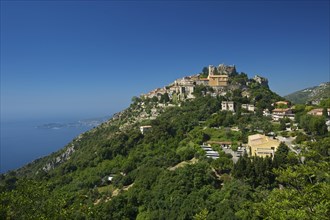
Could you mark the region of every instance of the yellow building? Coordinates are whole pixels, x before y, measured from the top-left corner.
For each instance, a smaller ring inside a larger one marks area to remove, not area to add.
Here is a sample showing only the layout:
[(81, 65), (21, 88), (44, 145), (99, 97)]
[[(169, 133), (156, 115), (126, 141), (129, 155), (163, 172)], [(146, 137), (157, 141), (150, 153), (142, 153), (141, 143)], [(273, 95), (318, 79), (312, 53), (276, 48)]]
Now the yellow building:
[(279, 141), (268, 137), (264, 135), (258, 134), (254, 134), (256, 135), (252, 135), (248, 136), (248, 145), (250, 148), (250, 155), (252, 156), (267, 157), (265, 156), (273, 157), (275, 152), (280, 144), (280, 142)]
[(209, 82), (209, 86), (221, 86), (226, 87), (228, 84), (228, 75), (209, 75), (208, 78)]
[[(217, 68), (211, 65), (209, 65), (209, 71), (208, 78), (207, 78), (209, 81), (209, 86), (213, 86), (215, 87), (219, 86), (226, 87), (228, 84), (228, 75), (223, 73), (224, 72), (220, 72), (220, 75), (215, 74), (216, 71), (218, 71)], [(222, 68), (224, 67), (223, 65)]]

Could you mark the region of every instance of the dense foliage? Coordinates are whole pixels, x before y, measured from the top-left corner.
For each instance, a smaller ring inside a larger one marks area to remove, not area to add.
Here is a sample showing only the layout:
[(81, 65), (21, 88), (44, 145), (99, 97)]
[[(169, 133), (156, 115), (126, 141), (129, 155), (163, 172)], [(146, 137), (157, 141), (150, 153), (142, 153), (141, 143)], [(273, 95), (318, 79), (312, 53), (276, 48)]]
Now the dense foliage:
[[(241, 142), (246, 143), (248, 135), (260, 130), (265, 133), (280, 130), (280, 125), (271, 123), (269, 118), (254, 114), (242, 114), (238, 108), (236, 114), (219, 110), (224, 97), (205, 95), (209, 88), (200, 88), (195, 91), (196, 98), (182, 103), (180, 107), (169, 107), (156, 119), (147, 122), (153, 127), (148, 133), (140, 134), (139, 125), (147, 123), (142, 121), (132, 122), (127, 128), (122, 125), (129, 123), (139, 105), (140, 99), (135, 97), (130, 108), (119, 117), (88, 132), (75, 139), (64, 149), (45, 158), (38, 160), (24, 168), (1, 176), (0, 185), (0, 219), (7, 219), (328, 219), (330, 203), (329, 166), (330, 142), (329, 133), (323, 129), (324, 119), (309, 119), (304, 113), (301, 117), (301, 125), (311, 136), (306, 135), (301, 148), (301, 154), (297, 155), (289, 150), (285, 144), (281, 144), (273, 159), (269, 158), (250, 157), (243, 155), (234, 166), (231, 156), (222, 151), (218, 145), (213, 147), (219, 151), (220, 158), (214, 160), (207, 158), (199, 145), (208, 140)], [(249, 101), (254, 101), (258, 108), (271, 108), (271, 102), (281, 99), (268, 88), (255, 86)], [(64, 153), (66, 148), (75, 145), (75, 152), (60, 163), (53, 163), (52, 169), (46, 170), (42, 168)], [(230, 98), (242, 103), (247, 101), (238, 93), (233, 91)], [(245, 75), (237, 74), (236, 81), (246, 80)], [(306, 123), (307, 119), (316, 121), (310, 124)], [(166, 94), (161, 101), (168, 102)], [(107, 181), (109, 176), (113, 177), (112, 182)], [(149, 100), (150, 105), (158, 100)], [(310, 142), (310, 137), (318, 141)], [(235, 126), (239, 130), (230, 130)]]

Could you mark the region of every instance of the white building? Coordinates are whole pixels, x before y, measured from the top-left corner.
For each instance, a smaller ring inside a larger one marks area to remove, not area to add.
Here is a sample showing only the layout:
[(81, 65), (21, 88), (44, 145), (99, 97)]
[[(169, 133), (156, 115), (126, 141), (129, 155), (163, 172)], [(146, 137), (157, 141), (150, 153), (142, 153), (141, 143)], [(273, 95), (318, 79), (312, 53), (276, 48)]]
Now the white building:
[(242, 106), (242, 109), (245, 109), (249, 111), (254, 112), (255, 110), (255, 106), (251, 104), (242, 104), (241, 108)]
[(230, 111), (235, 112), (234, 106), (234, 102), (232, 101), (222, 101), (221, 106), (221, 110), (224, 111)]
[(145, 125), (147, 126), (140, 126), (140, 130), (142, 134), (144, 134), (153, 127), (149, 125)]
[(292, 120), (294, 120), (294, 114), (292, 114), (292, 110), (290, 108), (280, 109), (282, 108), (277, 108), (272, 111), (272, 119), (275, 121), (279, 121), (281, 119), (286, 117)]

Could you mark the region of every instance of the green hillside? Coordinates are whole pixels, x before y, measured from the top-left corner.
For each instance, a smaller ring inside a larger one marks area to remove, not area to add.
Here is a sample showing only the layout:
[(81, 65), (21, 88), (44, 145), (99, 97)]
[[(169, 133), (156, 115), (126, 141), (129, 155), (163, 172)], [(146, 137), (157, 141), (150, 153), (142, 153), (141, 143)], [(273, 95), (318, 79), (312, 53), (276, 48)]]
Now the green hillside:
[(325, 82), (327, 83), (323, 83), (318, 86), (307, 88), (290, 94), (283, 97), (290, 101), (297, 104), (304, 104), (308, 102), (318, 103), (320, 101), (324, 99), (330, 98), (330, 82)]
[[(283, 133), (280, 124), (272, 122), (270, 117), (262, 116), (262, 109), (273, 108), (272, 103), (284, 99), (265, 86), (247, 78), (246, 74), (238, 73), (230, 78), (231, 83), (225, 91), (221, 90), (217, 93), (214, 88), (202, 85), (196, 85), (192, 94), (165, 93), (156, 98), (151, 98), (147, 96), (133, 97), (130, 107), (115, 115), (112, 119), (81, 135), (59, 151), (0, 177), (0, 219), (7, 219), (327, 219), (329, 212), (330, 181), (329, 174), (329, 151), (330, 141), (329, 132), (317, 132), (309, 134), (302, 131), (292, 131), (289, 135), (303, 137), (304, 141), (299, 142), (302, 155), (297, 155), (282, 143), (273, 158), (250, 157), (246, 154), (236, 160), (219, 145), (213, 143), (211, 148), (219, 154), (218, 159), (211, 159), (200, 146), (208, 141), (219, 142), (230, 142), (232, 150), (236, 152), (247, 140), (248, 136), (259, 132), (268, 133), (272, 131), (278, 134)], [(230, 100), (235, 103), (235, 112), (221, 110), (221, 102)], [(253, 113), (242, 108), (242, 104), (252, 104), (257, 108)], [(142, 134), (139, 127), (149, 125), (150, 129)], [(320, 117), (320, 123), (324, 125), (324, 119)]]

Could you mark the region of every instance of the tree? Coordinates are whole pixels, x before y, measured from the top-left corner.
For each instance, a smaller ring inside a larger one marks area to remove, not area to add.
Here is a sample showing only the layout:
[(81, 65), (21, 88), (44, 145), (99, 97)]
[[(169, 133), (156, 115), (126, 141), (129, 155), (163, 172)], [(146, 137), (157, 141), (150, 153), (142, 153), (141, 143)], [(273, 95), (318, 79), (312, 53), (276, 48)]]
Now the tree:
[(330, 98), (325, 99), (321, 100), (320, 105), (322, 107), (330, 108)]
[(327, 133), (327, 127), (325, 121), (326, 120), (322, 117), (313, 117), (311, 123), (310, 121), (311, 125), (311, 129), (313, 133), (314, 134), (319, 135), (323, 135)]
[(133, 103), (134, 104), (136, 104), (142, 100), (138, 97), (137, 96), (133, 96), (131, 100)]
[(320, 162), (309, 161), (308, 163), (289, 167), (286, 169), (279, 169), (274, 172), (278, 175), (277, 179), (282, 185), (283, 189), (275, 189), (261, 202), (256, 205), (256, 213), (259, 217), (257, 218), (266, 219), (328, 219), (330, 212), (329, 205), (330, 207), (330, 197), (329, 193), (330, 189), (329, 178), (327, 174), (330, 164), (324, 161)]
[(168, 93), (165, 93), (161, 96), (160, 103), (168, 103), (170, 100)]
[(287, 163), (288, 163), (287, 158), (288, 154), (290, 150), (284, 142), (281, 142), (274, 155), (273, 164), (274, 167), (277, 168), (282, 167), (286, 167)]
[(214, 68), (214, 72), (213, 70), (214, 75), (218, 75), (219, 73), (218, 68)]
[(209, 71), (208, 67), (203, 67), (202, 72), (202, 73), (201, 77), (206, 78), (208, 75)]
[(151, 100), (153, 101), (151, 102), (155, 102), (155, 103), (159, 101), (157, 97), (158, 96), (153, 96)]
[(314, 135), (325, 135), (327, 132), (327, 127), (325, 123), (325, 119), (324, 117), (308, 115), (305, 115), (300, 118), (300, 125), (306, 132), (311, 133)]
[(286, 123), (284, 119), (280, 119), (280, 130), (284, 131), (285, 129), (286, 131)]
[(295, 143), (300, 144), (303, 142), (308, 140), (308, 137), (304, 134), (300, 132), (299, 132), (296, 137), (295, 139)]
[(328, 114), (328, 109), (325, 107), (324, 106), (322, 113), (322, 114), (326, 119), (329, 115)]
[(9, 192), (4, 192), (0, 194), (0, 217), (3, 219), (68, 219), (67, 213), (64, 208), (67, 204), (66, 200), (68, 199), (66, 194), (62, 194), (59, 192), (56, 194), (51, 193), (50, 189), (51, 188), (44, 183), (31, 180), (24, 179), (17, 182), (15, 189)]
[(193, 218), (195, 220), (207, 220), (207, 216), (209, 212), (208, 211), (205, 207), (203, 210), (196, 214)]
[(211, 164), (214, 169), (219, 173), (226, 173), (230, 171), (232, 169), (233, 165), (233, 161), (225, 155), (219, 155), (221, 156), (217, 159), (213, 160)]

